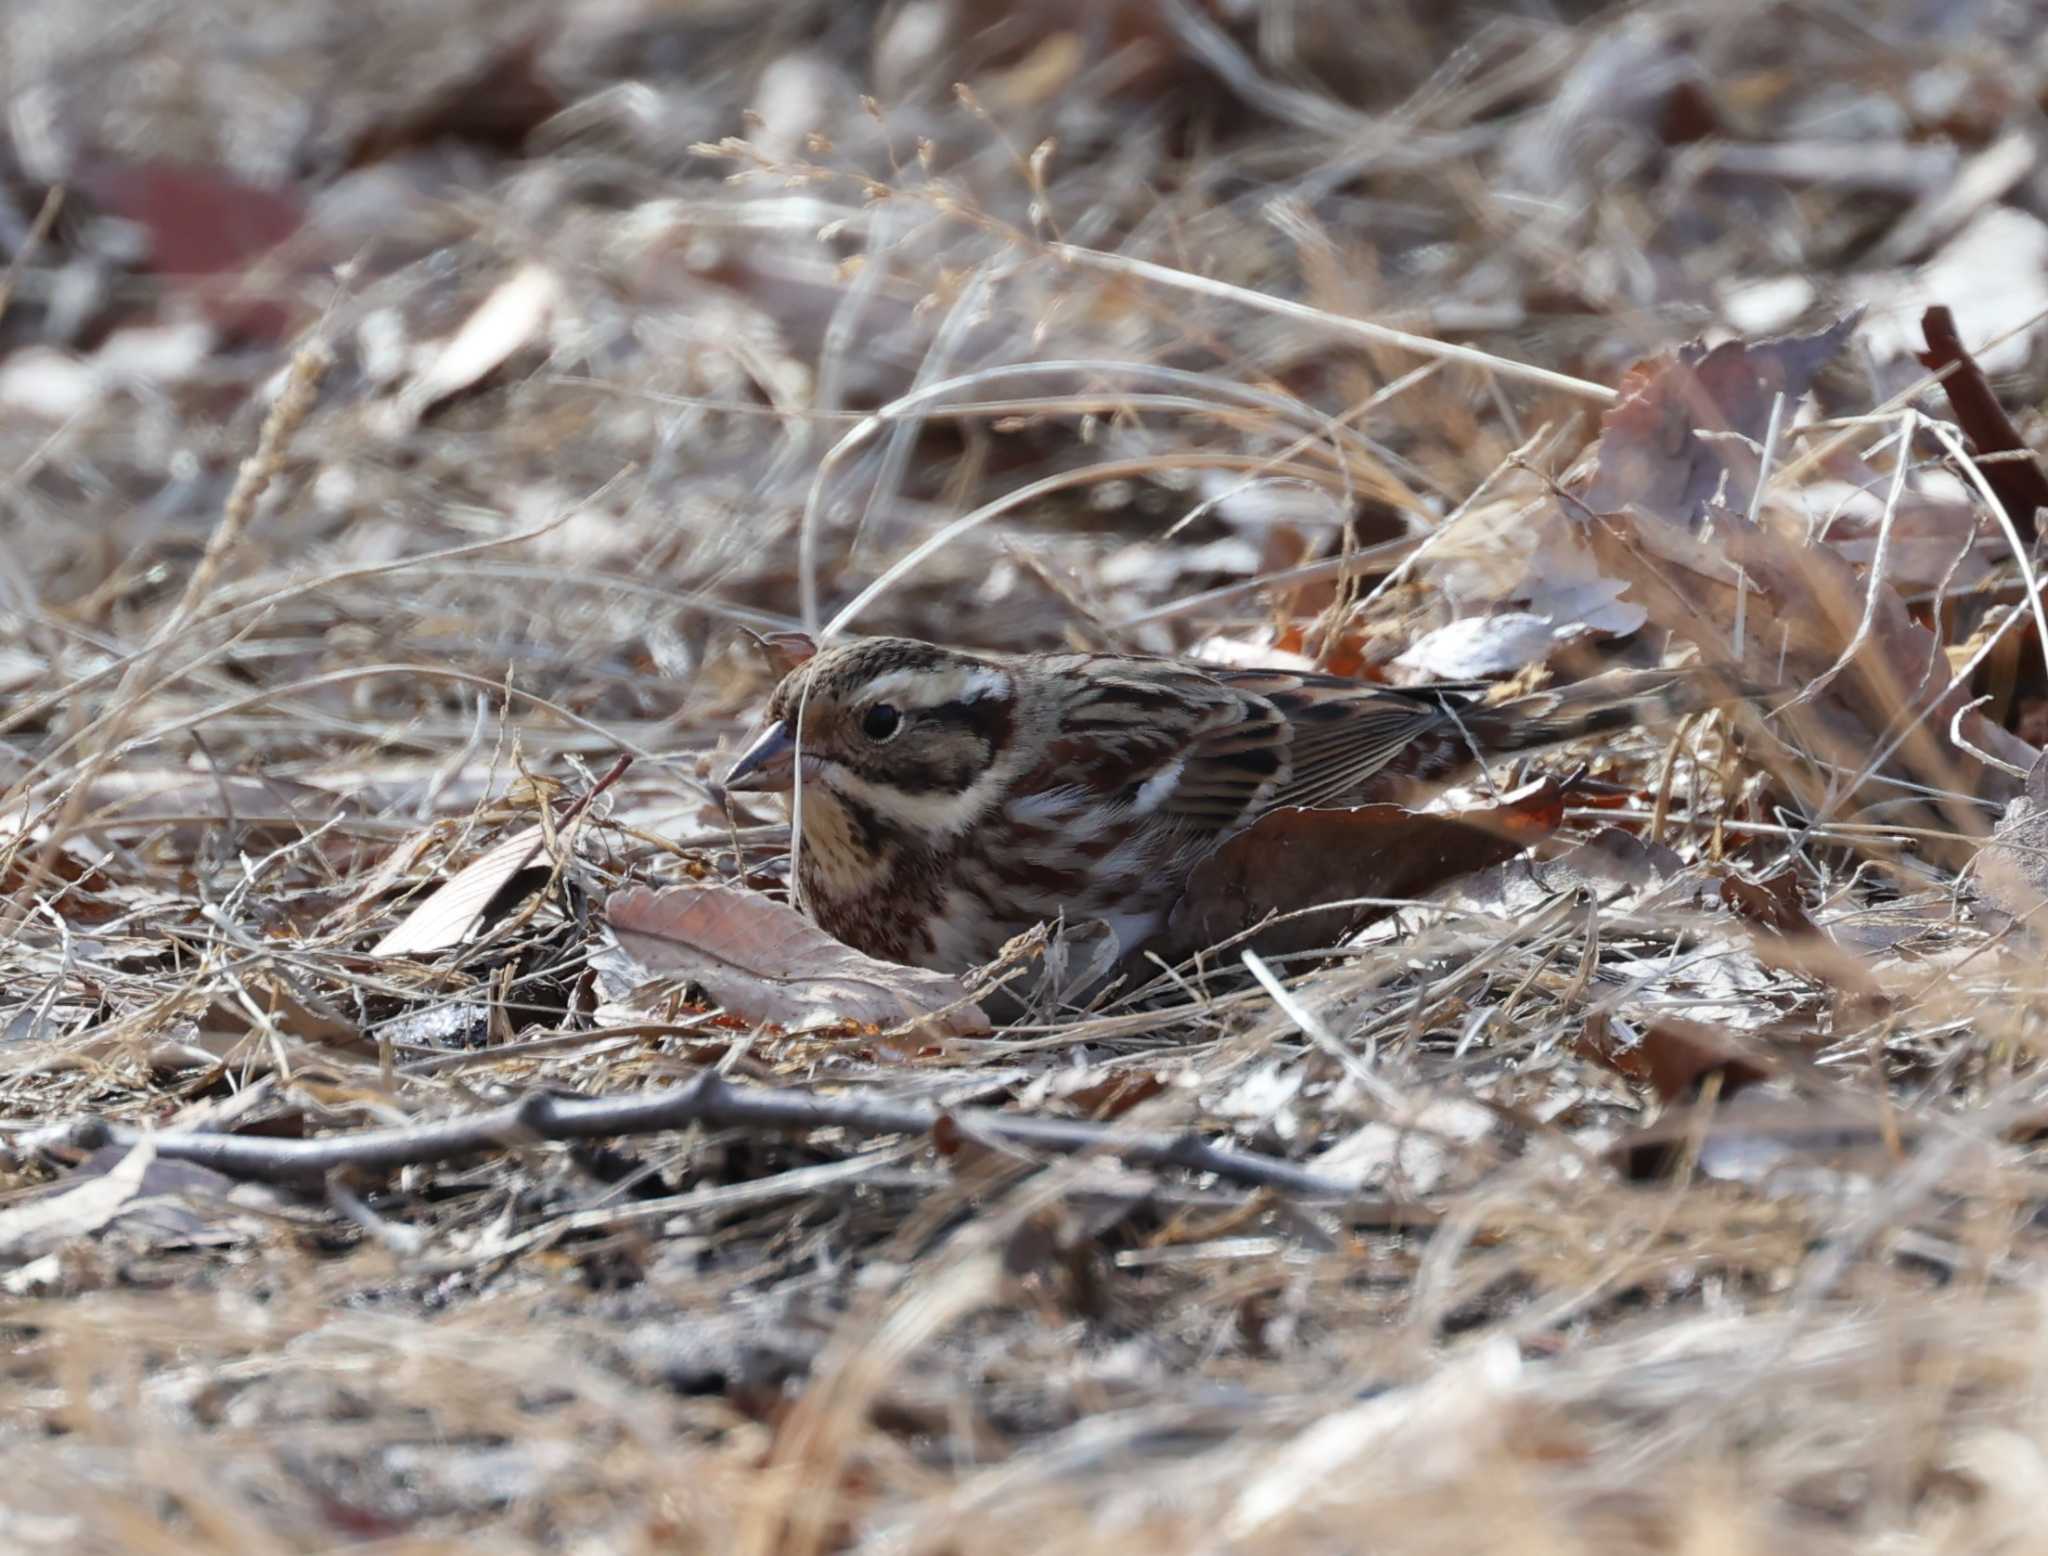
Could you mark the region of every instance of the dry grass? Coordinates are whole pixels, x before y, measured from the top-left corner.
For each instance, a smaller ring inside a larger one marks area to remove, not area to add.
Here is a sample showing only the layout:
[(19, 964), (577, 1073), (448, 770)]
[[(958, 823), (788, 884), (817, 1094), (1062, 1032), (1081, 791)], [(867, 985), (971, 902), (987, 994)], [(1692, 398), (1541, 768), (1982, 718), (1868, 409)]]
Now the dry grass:
[[(2036, 132), (2045, 68), (1989, 9), (1940, 32), (1913, 7), (1659, 5), (1452, 19), (1433, 6), (1281, 4), (1228, 31), (1196, 3), (1013, 15), (983, 32), (945, 6), (656, 9), (443, 3), (356, 33), (309, 0), (222, 20), (166, 3), (117, 33), (80, 13), (0, 20), (0, 81), (58, 128), (0, 145), (8, 267), (0, 325), (0, 1128), (13, 1147), (0, 1171), (0, 1547), (27, 1551), (522, 1550), (822, 1553), (2027, 1550), (2047, 1478), (2038, 957), (1974, 897), (1972, 853), (1999, 814), (1991, 787), (1851, 811), (1810, 744), (1763, 761), (1715, 719), (1579, 753), (1615, 793), (1578, 811), (1543, 863), (1495, 870), (1263, 985), (1219, 973), (945, 1044), (871, 1031), (786, 1035), (634, 986), (594, 920), (610, 887), (774, 870), (781, 829), (727, 820), (705, 786), (767, 684), (741, 628), (891, 630), (1006, 649), (1074, 642), (1184, 652), (1217, 637), (1385, 666), (1431, 628), (1524, 588), (1599, 607), (1519, 517), (1584, 450), (1627, 363), (1697, 333), (1754, 324), (1731, 298), (1787, 276), (1810, 285), (1784, 324), (1827, 319), (1991, 210), (2039, 220), (2040, 178), (1975, 160)], [(65, 1118), (309, 1137), (467, 1115), (546, 1088), (612, 1094), (681, 1083), (710, 1065), (733, 1081), (1185, 1131), (1357, 1183), (1349, 1205), (994, 1142), (714, 1125), (600, 1142), (539, 1140), (296, 1192), (159, 1161), (38, 1148)], [(1770, 503), (1825, 519), (1967, 640), (2009, 725), (2048, 690), (2018, 585), (2026, 555), (1942, 441), (1872, 446), (1944, 404), (1908, 357), (1851, 351), (1816, 389), (1830, 427), (1781, 428)], [(249, 270), (171, 279), (137, 262), (130, 220), (183, 241), (108, 182), (147, 153), (229, 169), (304, 205), (287, 246)], [(432, 885), (589, 786), (624, 751), (636, 763), (553, 853), (557, 877), (492, 936), (436, 958), (366, 954)], [(1678, 1016), (1709, 1027), (1773, 1078), (1714, 1107), (1670, 1109), (1597, 1056)], [(2038, 451), (2048, 400), (2033, 294), (2000, 279), (2001, 394)], [(1722, 902), (1721, 882), (1789, 872), (1833, 959), (1797, 962)], [(1869, 457), (1884, 526), (1832, 520), (1831, 432)], [(1926, 562), (1916, 512), (1973, 513), (1968, 554)], [(1660, 1172), (1616, 1153), (1664, 1111)], [(45, 182), (73, 184), (29, 239)]]

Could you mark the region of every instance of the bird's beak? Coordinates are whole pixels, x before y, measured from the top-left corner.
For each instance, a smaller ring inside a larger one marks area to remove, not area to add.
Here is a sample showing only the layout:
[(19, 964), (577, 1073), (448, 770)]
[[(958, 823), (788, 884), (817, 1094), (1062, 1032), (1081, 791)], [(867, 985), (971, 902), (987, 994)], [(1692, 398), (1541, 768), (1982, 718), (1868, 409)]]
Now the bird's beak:
[(721, 781), (721, 787), (728, 792), (787, 792), (794, 787), (796, 743), (785, 723), (773, 723), (753, 741), (731, 766)]

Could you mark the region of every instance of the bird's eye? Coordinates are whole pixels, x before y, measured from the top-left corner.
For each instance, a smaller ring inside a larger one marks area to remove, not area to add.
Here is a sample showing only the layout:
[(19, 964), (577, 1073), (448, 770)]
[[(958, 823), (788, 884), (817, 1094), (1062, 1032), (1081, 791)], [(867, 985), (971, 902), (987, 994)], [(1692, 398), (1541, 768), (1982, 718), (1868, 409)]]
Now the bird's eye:
[(889, 704), (879, 703), (869, 708), (863, 716), (861, 728), (864, 735), (875, 742), (884, 742), (892, 738), (900, 731), (902, 720), (899, 711)]

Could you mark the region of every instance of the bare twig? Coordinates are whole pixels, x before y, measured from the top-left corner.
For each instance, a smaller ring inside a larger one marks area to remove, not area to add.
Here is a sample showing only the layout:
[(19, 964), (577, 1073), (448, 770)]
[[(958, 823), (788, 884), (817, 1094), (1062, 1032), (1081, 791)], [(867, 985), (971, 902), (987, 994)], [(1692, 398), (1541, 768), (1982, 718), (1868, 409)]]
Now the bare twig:
[(499, 1149), (510, 1143), (658, 1133), (696, 1123), (763, 1128), (840, 1129), (859, 1134), (924, 1134), (947, 1116), (962, 1130), (1013, 1147), (1059, 1153), (1099, 1152), (1135, 1165), (1179, 1168), (1299, 1198), (1344, 1201), (1356, 1198), (1352, 1186), (1271, 1157), (1214, 1146), (1191, 1134), (1137, 1133), (1091, 1122), (1020, 1116), (979, 1108), (957, 1110), (798, 1090), (733, 1086), (709, 1070), (685, 1086), (624, 1096), (577, 1097), (539, 1091), (499, 1108), (442, 1121), (309, 1139), (150, 1131), (90, 1118), (35, 1137), (34, 1144), (62, 1141), (84, 1148), (151, 1140), (159, 1160), (191, 1161), (235, 1177), (287, 1184), (313, 1184), (337, 1168), (384, 1170)]

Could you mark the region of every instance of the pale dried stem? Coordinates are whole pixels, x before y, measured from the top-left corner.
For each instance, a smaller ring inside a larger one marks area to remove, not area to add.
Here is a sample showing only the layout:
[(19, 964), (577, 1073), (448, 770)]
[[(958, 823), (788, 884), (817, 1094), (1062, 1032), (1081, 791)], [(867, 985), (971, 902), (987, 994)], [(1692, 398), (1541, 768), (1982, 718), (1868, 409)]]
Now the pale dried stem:
[(113, 758), (141, 704), (140, 687), (155, 654), (176, 639), (191, 624), (247, 528), (265, 491), (284, 467), (290, 440), (311, 410), (332, 357), (326, 343), (315, 334), (295, 352), (281, 391), (261, 426), (255, 451), (243, 464), (209, 541), (170, 614), (150, 638), (149, 653), (131, 663), (113, 695), (111, 712), (98, 729), (96, 742), (50, 826), (47, 837), (0, 912), (0, 937), (10, 932), (21, 922), (63, 850), (72, 825), (88, 803), (92, 782)]

